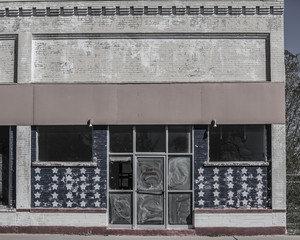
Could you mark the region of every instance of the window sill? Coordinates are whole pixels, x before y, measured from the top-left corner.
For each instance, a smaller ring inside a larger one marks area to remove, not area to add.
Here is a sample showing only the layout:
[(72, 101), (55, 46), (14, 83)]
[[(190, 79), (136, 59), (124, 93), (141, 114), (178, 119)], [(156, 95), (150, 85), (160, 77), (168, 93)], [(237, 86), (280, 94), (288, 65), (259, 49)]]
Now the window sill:
[(97, 162), (33, 162), (32, 165), (34, 167), (58, 167), (62, 166), (63, 167), (72, 167), (70, 166), (75, 167), (95, 167), (97, 166)]
[(215, 161), (217, 162), (212, 162), (206, 161), (205, 163), (204, 161), (204, 166), (207, 167), (212, 167), (216, 166), (223, 167), (223, 166), (225, 167), (229, 166), (236, 167), (256, 166), (261, 166), (266, 167), (270, 165), (269, 162), (260, 161), (250, 162), (221, 162)]

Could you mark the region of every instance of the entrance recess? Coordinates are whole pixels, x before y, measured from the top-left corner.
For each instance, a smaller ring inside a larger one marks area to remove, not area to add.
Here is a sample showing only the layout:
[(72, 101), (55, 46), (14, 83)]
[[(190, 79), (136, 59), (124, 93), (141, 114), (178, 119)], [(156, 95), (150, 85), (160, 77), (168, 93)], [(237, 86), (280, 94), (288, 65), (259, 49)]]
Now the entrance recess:
[(139, 126), (137, 127), (127, 126), (110, 127), (109, 186), (109, 222), (111, 227), (124, 227), (154, 229), (185, 227), (183, 228), (192, 227), (193, 186), (192, 185), (192, 161), (193, 157), (192, 150), (192, 129), (188, 126), (174, 126), (170, 127), (164, 126)]

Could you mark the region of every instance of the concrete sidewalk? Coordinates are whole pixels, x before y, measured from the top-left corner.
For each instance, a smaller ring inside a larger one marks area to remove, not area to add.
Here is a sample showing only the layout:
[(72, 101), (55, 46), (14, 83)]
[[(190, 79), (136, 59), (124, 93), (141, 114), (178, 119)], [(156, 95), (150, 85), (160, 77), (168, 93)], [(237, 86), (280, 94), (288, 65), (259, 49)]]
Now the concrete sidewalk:
[(300, 236), (287, 236), (289, 235), (281, 236), (232, 236), (210, 237), (205, 237), (197, 236), (193, 237), (189, 236), (182, 236), (178, 237), (174, 236), (144, 236), (111, 236), (95, 235), (91, 236), (79, 235), (73, 235), (37, 234), (0, 234), (0, 240), (137, 240), (141, 239), (158, 240), (183, 240), (181, 239), (188, 240), (226, 240), (296, 240), (300, 240)]

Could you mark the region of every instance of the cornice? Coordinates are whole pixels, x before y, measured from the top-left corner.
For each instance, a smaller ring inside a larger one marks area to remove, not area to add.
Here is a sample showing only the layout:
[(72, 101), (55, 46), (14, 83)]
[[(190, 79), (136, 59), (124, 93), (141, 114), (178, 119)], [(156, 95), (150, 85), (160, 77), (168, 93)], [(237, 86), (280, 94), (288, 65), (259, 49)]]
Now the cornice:
[(70, 8), (62, 7), (51, 8), (53, 7), (38, 8), (34, 7), (30, 8), (10, 8), (0, 9), (0, 18), (11, 17), (45, 17), (62, 16), (66, 17), (71, 16), (101, 16), (99, 15), (107, 16), (116, 15), (120, 16), (133, 15), (282, 15), (285, 9), (281, 7), (219, 7), (206, 7), (202, 6), (196, 7), (192, 7), (188, 6), (184, 7), (178, 7), (174, 6), (170, 7), (164, 7), (160, 6), (154, 7), (150, 7), (146, 6), (142, 7), (136, 7), (132, 6), (128, 7), (110, 7), (102, 6), (96, 7), (74, 7)]

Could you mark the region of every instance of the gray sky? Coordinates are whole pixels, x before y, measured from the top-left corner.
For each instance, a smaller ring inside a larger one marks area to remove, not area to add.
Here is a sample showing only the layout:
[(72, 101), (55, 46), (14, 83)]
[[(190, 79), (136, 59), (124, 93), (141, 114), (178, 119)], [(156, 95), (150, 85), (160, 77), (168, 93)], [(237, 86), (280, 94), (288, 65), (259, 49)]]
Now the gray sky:
[(286, 49), (295, 54), (300, 53), (300, 0), (285, 0), (285, 49)]

